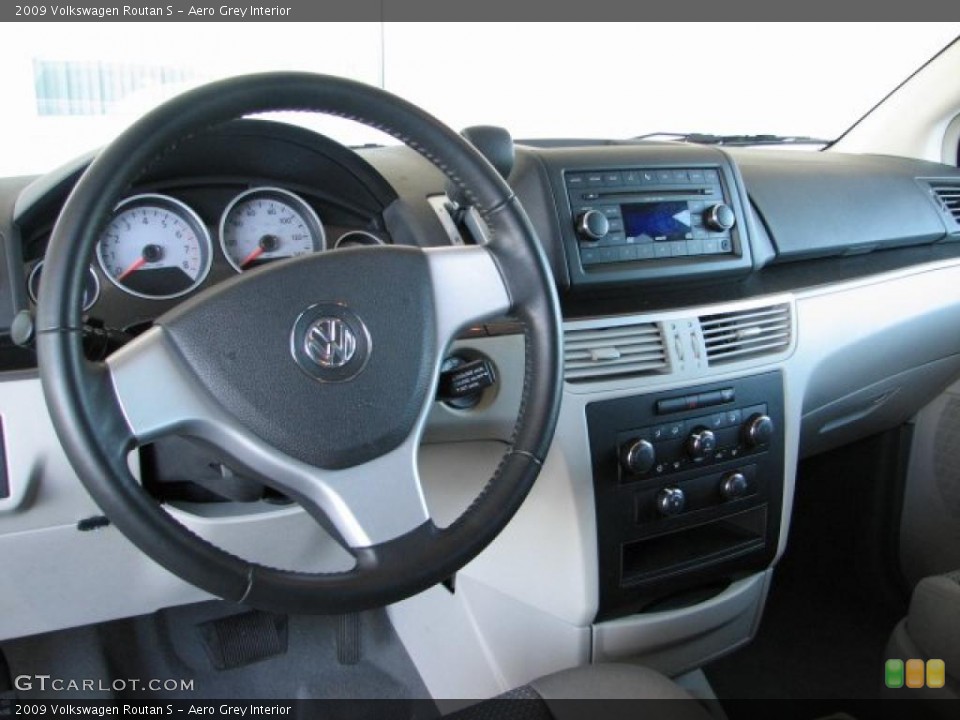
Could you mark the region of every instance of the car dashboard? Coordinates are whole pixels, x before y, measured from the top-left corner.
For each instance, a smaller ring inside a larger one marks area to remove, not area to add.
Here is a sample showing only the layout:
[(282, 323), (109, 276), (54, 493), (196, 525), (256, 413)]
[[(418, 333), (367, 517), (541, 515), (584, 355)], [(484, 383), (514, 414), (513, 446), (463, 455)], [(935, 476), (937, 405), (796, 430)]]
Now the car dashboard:
[[(960, 376), (960, 336), (943, 330), (960, 325), (959, 171), (949, 166), (889, 157), (712, 147), (656, 142), (517, 141), (508, 180), (531, 219), (551, 265), (564, 315), (564, 389), (556, 438), (534, 490), (510, 525), (456, 580), (391, 607), (390, 616), (432, 695), (483, 698), (555, 670), (588, 662), (631, 659), (677, 675), (746, 643), (756, 633), (773, 568), (787, 546), (797, 465), (800, 459), (902, 424)], [(214, 129), (171, 150), (138, 181), (109, 220), (91, 264), (84, 313), (92, 355), (103, 357), (179, 303), (267, 260), (383, 243), (427, 247), (483, 241), (483, 221), (457, 207), (439, 170), (407, 147), (345, 148), (307, 129), (249, 118)], [(6, 459), (0, 491), (0, 551), (16, 583), (0, 616), (0, 639), (137, 615), (207, 597), (148, 560), (105, 522), (69, 465), (48, 419), (32, 351), (5, 340), (0, 351), (0, 410)], [(340, 569), (349, 559), (295, 504), (253, 487), (220, 498), (210, 491), (223, 469), (193, 448), (155, 448), (130, 459), (143, 482), (188, 528), (235, 553), (304, 570)], [(509, 440), (521, 393), (525, 346), (519, 325), (507, 316), (467, 329), (448, 351), (450, 361), (488, 360), (498, 381), (466, 403), (436, 402), (419, 452), (427, 503), (436, 522), (452, 521), (482, 488)], [(7, 180), (0, 187), (6, 288), (0, 309), (5, 325), (35, 305), (50, 229), (87, 159), (40, 178)], [(137, 223), (170, 225), (170, 242), (152, 255), (135, 242)], [(472, 658), (450, 669), (449, 646)], [(213, 480), (194, 488), (188, 478), (212, 473)]]

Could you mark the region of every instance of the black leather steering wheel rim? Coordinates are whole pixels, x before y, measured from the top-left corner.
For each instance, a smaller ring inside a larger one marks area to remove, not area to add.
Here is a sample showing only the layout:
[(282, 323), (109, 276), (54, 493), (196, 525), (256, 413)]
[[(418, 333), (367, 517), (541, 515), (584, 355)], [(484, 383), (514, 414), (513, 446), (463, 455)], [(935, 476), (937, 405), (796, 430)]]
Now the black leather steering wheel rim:
[[(339, 613), (386, 605), (420, 592), (456, 572), (495, 538), (522, 504), (540, 470), (555, 429), (562, 387), (560, 312), (551, 274), (534, 230), (510, 188), (468, 142), (419, 108), (382, 90), (341, 78), (303, 73), (270, 73), (230, 79), (204, 86), (165, 103), (134, 124), (99, 154), (74, 187), (54, 228), (47, 254), (36, 322), (39, 368), (48, 409), (64, 450), (85, 487), (114, 525), (145, 553), (182, 579), (216, 596), (261, 608), (285, 612)], [(192, 134), (243, 115), (288, 110), (319, 112), (353, 119), (393, 135), (431, 161), (470, 198), (489, 228), (489, 248), (509, 294), (511, 313), (523, 323), (526, 342), (526, 363), (520, 411), (510, 445), (493, 477), (468, 510), (454, 524), (441, 529), (429, 522), (385, 543), (356, 550), (356, 567), (347, 573), (313, 574), (288, 571), (248, 562), (208, 543), (183, 526), (148, 495), (129, 472), (126, 457), (134, 445), (105, 365), (88, 362), (83, 356), (80, 305), (84, 274), (99, 234), (115, 205), (150, 165)]]

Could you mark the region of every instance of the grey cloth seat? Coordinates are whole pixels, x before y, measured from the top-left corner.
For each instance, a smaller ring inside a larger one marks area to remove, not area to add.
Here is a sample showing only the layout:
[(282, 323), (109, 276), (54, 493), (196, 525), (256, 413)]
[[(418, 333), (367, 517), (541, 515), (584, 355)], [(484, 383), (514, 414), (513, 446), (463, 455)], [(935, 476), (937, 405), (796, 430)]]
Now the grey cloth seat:
[(577, 720), (602, 718), (606, 720), (637, 720), (638, 704), (629, 701), (645, 701), (642, 717), (669, 720), (709, 720), (713, 717), (701, 703), (679, 685), (664, 675), (651, 669), (633, 665), (606, 663), (573, 668), (548, 675), (498, 697), (466, 708), (448, 717), (457, 720)]
[(907, 617), (895, 627), (887, 646), (887, 658), (906, 660), (913, 658), (925, 660), (938, 659), (945, 661), (946, 685), (943, 689), (931, 689), (925, 688), (921, 691), (931, 697), (950, 698), (960, 697), (960, 570), (950, 573), (925, 578), (919, 582), (913, 592)]

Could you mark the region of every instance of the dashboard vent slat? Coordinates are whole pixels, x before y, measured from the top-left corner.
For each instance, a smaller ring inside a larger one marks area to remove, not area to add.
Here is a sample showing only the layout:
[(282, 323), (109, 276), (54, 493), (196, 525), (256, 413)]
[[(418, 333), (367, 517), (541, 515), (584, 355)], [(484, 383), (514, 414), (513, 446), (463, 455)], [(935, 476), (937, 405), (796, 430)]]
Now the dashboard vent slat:
[(700, 321), (709, 366), (746, 360), (765, 355), (780, 352), (788, 348), (792, 339), (792, 322), (790, 305), (786, 303), (772, 306), (701, 316)]
[(927, 181), (935, 197), (939, 200), (941, 207), (960, 224), (960, 181), (931, 180)]
[(575, 383), (636, 377), (666, 372), (668, 365), (660, 329), (656, 323), (638, 323), (604, 328), (571, 329), (565, 330), (565, 378), (568, 382)]

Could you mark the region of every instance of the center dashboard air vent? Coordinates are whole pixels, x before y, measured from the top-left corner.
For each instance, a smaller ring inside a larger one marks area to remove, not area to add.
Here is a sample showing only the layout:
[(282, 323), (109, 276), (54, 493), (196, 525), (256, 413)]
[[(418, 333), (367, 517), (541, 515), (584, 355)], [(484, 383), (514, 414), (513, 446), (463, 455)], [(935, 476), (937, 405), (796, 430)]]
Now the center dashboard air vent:
[(790, 346), (792, 333), (791, 307), (788, 303), (701, 316), (700, 321), (708, 362), (710, 366), (742, 361), (769, 354), (784, 351)]
[(630, 324), (597, 328), (569, 329), (565, 331), (565, 379), (572, 383), (581, 383), (590, 381), (642, 376), (666, 372), (669, 366), (659, 325), (652, 322)]
[(928, 185), (942, 210), (953, 218), (956, 223), (960, 224), (960, 179), (956, 180), (947, 180), (933, 179), (925, 181)]

